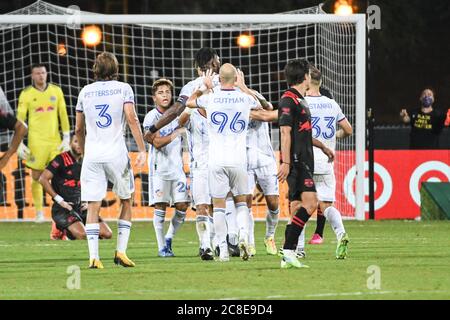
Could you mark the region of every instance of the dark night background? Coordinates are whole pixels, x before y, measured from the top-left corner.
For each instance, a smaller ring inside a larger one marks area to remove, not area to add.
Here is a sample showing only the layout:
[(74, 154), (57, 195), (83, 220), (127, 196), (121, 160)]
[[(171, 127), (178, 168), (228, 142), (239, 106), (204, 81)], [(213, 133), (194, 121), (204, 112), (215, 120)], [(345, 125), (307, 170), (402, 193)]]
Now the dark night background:
[[(402, 107), (412, 108), (419, 105), (418, 98), (422, 89), (427, 86), (434, 88), (436, 93), (436, 105), (444, 109), (449, 108), (450, 94), (450, 31), (450, 8), (448, 0), (433, 0), (429, 1), (419, 0), (353, 0), (353, 6), (356, 11), (361, 13), (365, 12), (367, 5), (378, 5), (381, 9), (381, 30), (370, 30), (370, 69), (367, 76), (367, 106), (374, 109), (377, 124), (399, 124), (399, 112)], [(325, 10), (330, 10), (335, 0), (267, 0), (249, 1), (239, 0), (193, 1), (171, 0), (158, 1), (104, 0), (46, 0), (48, 2), (62, 6), (78, 5), (81, 10), (101, 13), (158, 14), (177, 14), (200, 13), (206, 14), (259, 13), (275, 13), (309, 7), (325, 2)], [(1, 0), (0, 5), (0, 14), (19, 9), (36, 1), (26, 0), (7, 1)]]

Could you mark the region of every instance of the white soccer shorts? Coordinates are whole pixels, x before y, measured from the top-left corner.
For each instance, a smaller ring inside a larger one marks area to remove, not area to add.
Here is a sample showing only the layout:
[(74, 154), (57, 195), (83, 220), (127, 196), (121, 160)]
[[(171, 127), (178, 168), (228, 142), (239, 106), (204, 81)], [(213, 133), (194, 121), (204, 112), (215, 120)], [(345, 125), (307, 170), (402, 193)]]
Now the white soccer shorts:
[(191, 172), (192, 176), (191, 183), (191, 190), (193, 201), (193, 205), (207, 204), (211, 204), (211, 198), (209, 190), (208, 169), (192, 169)]
[(315, 185), (318, 198), (319, 201), (331, 202), (335, 202), (336, 182), (334, 172), (330, 172), (332, 173), (322, 175), (316, 174), (313, 175), (313, 178)]
[(248, 169), (248, 193), (253, 195), (257, 181), (263, 192), (263, 194), (267, 196), (272, 195), (279, 195), (279, 184), (277, 176), (277, 168), (275, 163), (272, 164), (274, 165), (270, 165), (255, 169)]
[(163, 179), (157, 175), (153, 176), (149, 176), (149, 202), (151, 206), (157, 203), (168, 203), (170, 206), (176, 203), (189, 202), (189, 198), (186, 181), (186, 177), (184, 173), (181, 173), (177, 179), (167, 180)]
[(211, 197), (216, 198), (225, 198), (230, 190), (234, 196), (244, 195), (247, 194), (248, 188), (248, 177), (247, 173), (245, 169), (240, 167), (216, 167), (209, 167), (209, 176), (208, 178)]
[(81, 201), (101, 201), (106, 197), (108, 181), (113, 182), (113, 192), (121, 199), (130, 199), (135, 189), (133, 171), (130, 164), (130, 160), (127, 153), (123, 155), (125, 156), (112, 162), (103, 163), (91, 162), (83, 162), (81, 173)]

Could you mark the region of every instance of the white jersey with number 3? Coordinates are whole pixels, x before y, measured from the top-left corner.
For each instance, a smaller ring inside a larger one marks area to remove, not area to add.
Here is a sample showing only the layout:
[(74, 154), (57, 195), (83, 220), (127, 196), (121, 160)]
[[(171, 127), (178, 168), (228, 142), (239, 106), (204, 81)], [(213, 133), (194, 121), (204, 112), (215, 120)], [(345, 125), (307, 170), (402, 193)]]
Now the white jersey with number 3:
[[(336, 132), (338, 129), (338, 123), (346, 118), (337, 102), (324, 96), (306, 96), (305, 98), (308, 104), (311, 114), (312, 136), (322, 142), (326, 146), (335, 152), (336, 144)], [(333, 164), (328, 162), (328, 157), (319, 148), (313, 147), (314, 155), (314, 174), (328, 174), (332, 172), (333, 168)]]
[(85, 114), (86, 135), (84, 161), (91, 162), (110, 162), (120, 157), (127, 149), (124, 137), (125, 118), (124, 107), (125, 103), (134, 103), (134, 92), (129, 84), (113, 80), (114, 81), (98, 81), (84, 87), (80, 92), (77, 103), (76, 110)]
[(218, 87), (209, 94), (200, 97), (197, 101), (198, 106), (206, 109), (208, 122), (209, 144), (209, 164), (213, 166), (224, 167), (242, 167), (246, 169), (247, 164), (246, 145), (246, 138), (247, 134), (250, 110), (257, 107), (257, 103), (255, 99), (249, 95), (234, 89), (222, 89)]

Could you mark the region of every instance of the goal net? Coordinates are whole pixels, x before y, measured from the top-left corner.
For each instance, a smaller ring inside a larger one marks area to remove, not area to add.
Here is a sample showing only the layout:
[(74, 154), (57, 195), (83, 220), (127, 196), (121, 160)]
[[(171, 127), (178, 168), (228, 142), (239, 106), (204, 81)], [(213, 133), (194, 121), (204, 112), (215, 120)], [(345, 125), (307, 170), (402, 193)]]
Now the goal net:
[[(141, 122), (152, 107), (151, 90), (152, 83), (160, 77), (171, 79), (175, 87), (174, 98), (179, 93), (182, 86), (197, 76), (193, 67), (193, 56), (199, 48), (207, 46), (217, 49), (222, 62), (230, 62), (244, 71), (248, 86), (259, 91), (277, 107), (280, 96), (287, 86), (282, 72), (288, 59), (305, 58), (316, 65), (323, 73), (323, 85), (330, 90), (358, 134), (337, 142), (337, 157), (335, 165), (337, 188), (337, 207), (347, 217), (354, 218), (359, 198), (363, 197), (356, 186), (362, 170), (357, 170), (358, 154), (364, 151), (364, 112), (364, 88), (357, 92), (357, 81), (363, 85), (357, 73), (364, 75), (364, 60), (358, 58), (358, 52), (361, 48), (361, 39), (358, 46), (356, 19), (336, 23), (339, 17), (325, 14), (319, 6), (275, 15), (217, 16), (202, 16), (204, 21), (179, 23), (180, 16), (141, 16), (111, 16), (76, 11), (40, 1), (2, 17), (0, 24), (0, 84), (12, 108), (16, 111), (20, 91), (31, 84), (30, 66), (38, 61), (47, 65), (48, 81), (59, 85), (64, 93), (71, 127), (75, 126), (75, 108), (78, 94), (82, 87), (93, 81), (92, 67), (96, 55), (104, 50), (115, 54), (120, 64), (120, 80), (130, 83), (134, 90), (138, 115)], [(31, 174), (24, 164), (15, 157), (2, 172), (0, 178), (0, 219), (35, 218), (31, 193)], [(146, 168), (140, 173), (135, 170), (136, 186), (134, 217), (144, 219), (153, 218), (153, 209), (148, 207), (148, 177)], [(95, 24), (101, 31), (101, 42), (95, 46), (86, 46), (81, 39), (82, 28)], [(102, 216), (112, 218), (117, 217), (118, 201), (110, 191), (103, 204)], [(265, 217), (264, 201), (260, 192), (255, 190), (253, 211), (258, 219)], [(245, 48), (238, 45), (237, 38), (242, 34), (250, 35), (254, 40), (253, 46)], [(274, 149), (279, 151), (279, 135), (277, 125), (273, 124), (271, 133)], [(286, 186), (281, 187), (282, 216), (287, 217)], [(0, 143), (4, 152), (13, 132), (1, 132)], [(44, 201), (46, 218), (50, 218), (51, 199), (47, 196)], [(128, 131), (127, 141), (132, 158), (136, 147)], [(352, 168), (357, 174), (348, 183), (342, 183)], [(360, 211), (359, 217), (364, 219), (364, 213)]]

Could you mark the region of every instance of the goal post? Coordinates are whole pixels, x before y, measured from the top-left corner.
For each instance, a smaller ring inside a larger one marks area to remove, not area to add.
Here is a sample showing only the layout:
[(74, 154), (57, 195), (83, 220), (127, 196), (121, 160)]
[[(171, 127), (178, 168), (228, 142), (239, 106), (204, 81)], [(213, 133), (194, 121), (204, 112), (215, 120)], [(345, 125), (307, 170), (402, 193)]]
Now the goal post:
[[(39, 1), (33, 5), (10, 14), (0, 15), (0, 45), (2, 60), (0, 64), (0, 83), (12, 106), (16, 111), (18, 96), (23, 88), (30, 83), (28, 70), (32, 63), (44, 62), (49, 64), (49, 81), (61, 85), (65, 96), (71, 123), (73, 128), (76, 100), (79, 90), (92, 80), (91, 68), (96, 54), (105, 50), (115, 52), (121, 66), (121, 79), (130, 83), (135, 91), (138, 115), (142, 121), (151, 103), (151, 84), (156, 78), (164, 76), (174, 81), (176, 96), (184, 84), (195, 77), (192, 62), (195, 51), (202, 46), (210, 46), (218, 51), (222, 61), (232, 63), (244, 70), (249, 86), (258, 90), (276, 105), (281, 93), (287, 88), (281, 72), (288, 59), (305, 58), (317, 65), (322, 72), (325, 86), (331, 91), (354, 127), (355, 136), (337, 143), (342, 162), (336, 169), (337, 179), (344, 181), (350, 171), (354, 172), (354, 179), (340, 187), (348, 206), (340, 209), (346, 216), (360, 220), (365, 220), (365, 170), (365, 123), (366, 21), (363, 13), (344, 16), (322, 13), (320, 6), (281, 14), (165, 15), (108, 15), (83, 12), (76, 14), (67, 14), (67, 9)], [(80, 40), (81, 30), (72, 26), (84, 27), (92, 24), (98, 25), (102, 31), (102, 43), (95, 47), (85, 47)], [(236, 43), (236, 36), (243, 33), (252, 34), (257, 40), (254, 48), (239, 48)], [(31, 192), (23, 191), (28, 203), (31, 203)], [(60, 44), (65, 46), (66, 53), (57, 52)], [(8, 210), (12, 210), (14, 200), (11, 195)], [(0, 197), (0, 221), (2, 218), (2, 203)], [(12, 181), (8, 193), (15, 187)], [(13, 171), (17, 164), (9, 164)], [(146, 186), (141, 180), (141, 188)]]

